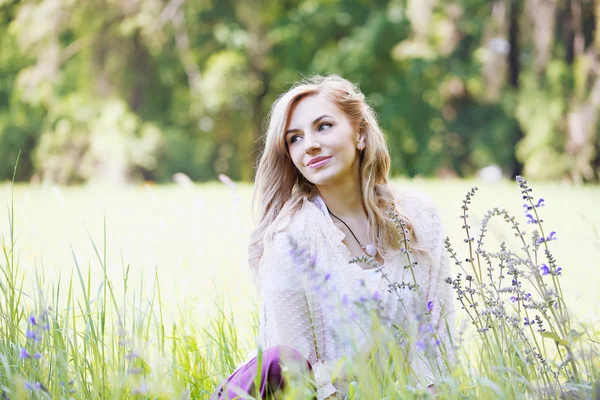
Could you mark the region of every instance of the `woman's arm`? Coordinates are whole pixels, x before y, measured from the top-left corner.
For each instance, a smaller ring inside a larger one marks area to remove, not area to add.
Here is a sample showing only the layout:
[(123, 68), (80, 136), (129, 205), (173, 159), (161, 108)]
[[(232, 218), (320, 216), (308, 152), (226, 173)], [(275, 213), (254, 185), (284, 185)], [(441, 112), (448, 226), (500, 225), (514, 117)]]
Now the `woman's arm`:
[(289, 346), (300, 352), (312, 365), (319, 399), (324, 399), (336, 392), (324, 362), (325, 336), (321, 305), (317, 294), (310, 290), (311, 285), (310, 244), (300, 238), (295, 240), (286, 232), (276, 233), (272, 240), (266, 241), (259, 277), (260, 315), (259, 344), (266, 348), (274, 346)]

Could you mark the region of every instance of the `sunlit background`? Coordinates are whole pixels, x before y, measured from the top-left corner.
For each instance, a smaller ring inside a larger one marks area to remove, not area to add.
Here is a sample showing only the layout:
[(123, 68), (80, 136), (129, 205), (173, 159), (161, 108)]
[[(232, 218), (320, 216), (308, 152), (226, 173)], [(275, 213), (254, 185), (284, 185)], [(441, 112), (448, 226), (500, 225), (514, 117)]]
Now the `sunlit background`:
[[(598, 316), (600, 195), (599, 180), (600, 44), (600, 4), (589, 0), (496, 0), (314, 1), (57, 0), (0, 0), (0, 181), (0, 206), (10, 207), (13, 172), (17, 182), (14, 194), (16, 245), (28, 284), (41, 274), (48, 285), (70, 277), (76, 262), (98, 280), (102, 274), (91, 240), (102, 253), (104, 220), (107, 228), (107, 254), (111, 279), (120, 283), (123, 268), (130, 268), (133, 284), (143, 293), (141, 278), (151, 283), (157, 271), (169, 310), (191, 309), (200, 323), (205, 307), (218, 295), (225, 294), (244, 323), (251, 324), (253, 290), (247, 265), (247, 241), (253, 226), (251, 207), (252, 181), (268, 110), (276, 98), (296, 80), (315, 73), (336, 73), (358, 84), (378, 116), (389, 142), (395, 187), (406, 186), (429, 193), (441, 210), (447, 232), (462, 252), (460, 201), (470, 186), (481, 186), (473, 217), (480, 220), (490, 206), (507, 207), (525, 223), (518, 186), (509, 181), (521, 173), (533, 182), (534, 194), (547, 200), (544, 218), (548, 231), (556, 231), (558, 240), (552, 243), (564, 272), (565, 290), (579, 316), (591, 322)], [(492, 244), (511, 237), (510, 228), (498, 226)], [(9, 230), (8, 212), (0, 213), (0, 229), (6, 241)]]

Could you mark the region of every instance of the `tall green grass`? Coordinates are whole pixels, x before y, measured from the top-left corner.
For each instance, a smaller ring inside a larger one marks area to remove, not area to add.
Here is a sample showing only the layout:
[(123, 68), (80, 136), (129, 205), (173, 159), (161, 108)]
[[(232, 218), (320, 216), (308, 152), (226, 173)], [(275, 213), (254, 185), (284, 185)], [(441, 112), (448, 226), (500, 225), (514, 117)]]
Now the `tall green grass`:
[[(154, 271), (150, 289), (145, 287), (147, 280), (130, 281), (130, 265), (122, 264), (120, 274), (113, 277), (107, 265), (107, 231), (105, 223), (102, 241), (88, 237), (96, 256), (93, 264), (82, 265), (76, 251), (72, 251), (73, 268), (68, 278), (46, 283), (42, 269), (38, 269), (32, 287), (23, 287), (28, 278), (21, 269), (13, 200), (8, 210), (9, 227), (1, 239), (3, 258), (0, 264), (0, 398), (105, 399), (136, 398), (208, 398), (220, 382), (227, 377), (244, 358), (252, 343), (240, 333), (226, 296), (212, 300), (210, 317), (202, 326), (194, 319), (195, 315), (184, 308), (173, 311), (162, 302), (159, 272)], [(461, 329), (453, 340), (458, 350), (450, 374), (438, 374), (435, 395), (422, 386), (390, 332), (380, 328), (371, 352), (349, 364), (339, 363), (339, 377), (346, 377), (350, 399), (393, 398), (533, 398), (546, 397), (597, 398), (600, 394), (596, 381), (600, 373), (600, 358), (597, 345), (600, 341), (599, 326), (576, 327), (582, 335), (572, 356), (579, 360), (579, 380), (563, 381), (557, 386), (544, 381), (541, 373), (528, 363), (521, 337), (505, 330), (500, 340), (486, 340), (469, 328)], [(307, 398), (306, 388), (299, 383), (290, 385), (284, 397), (290, 399)], [(98, 268), (102, 271), (99, 280), (92, 271)], [(552, 338), (540, 338), (543, 344), (552, 342)]]

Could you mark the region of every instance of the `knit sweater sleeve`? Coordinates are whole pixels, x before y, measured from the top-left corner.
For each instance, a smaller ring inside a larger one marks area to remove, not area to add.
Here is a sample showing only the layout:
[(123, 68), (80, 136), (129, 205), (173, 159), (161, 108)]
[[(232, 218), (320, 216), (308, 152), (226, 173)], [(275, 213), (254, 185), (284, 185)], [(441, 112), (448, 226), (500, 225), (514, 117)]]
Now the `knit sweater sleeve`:
[(266, 241), (259, 276), (260, 321), (259, 332), (259, 345), (265, 348), (276, 346), (289, 346), (300, 352), (312, 365), (317, 386), (318, 399), (324, 399), (336, 392), (323, 359), (325, 339), (322, 308), (317, 295), (310, 288), (314, 272), (311, 265), (311, 256), (313, 250), (309, 239), (286, 232), (279, 232), (270, 240)]
[(427, 385), (434, 382), (434, 377), (440, 373), (444, 374), (448, 373), (442, 353), (446, 353), (446, 360), (452, 360), (453, 354), (451, 339), (454, 335), (454, 311), (452, 289), (444, 280), (451, 275), (449, 257), (444, 245), (445, 237), (441, 216), (433, 200), (424, 194), (411, 191), (411, 192), (398, 192), (399, 207), (408, 214), (415, 228), (420, 248), (427, 252), (428, 269), (423, 269), (419, 266), (416, 267), (420, 287), (424, 296), (423, 301), (427, 303), (431, 310), (431, 320), (440, 344), (437, 348), (437, 357), (424, 361), (417, 355), (415, 367)]
[[(430, 226), (430, 233), (428, 243), (432, 259), (427, 290), (427, 299), (432, 302), (432, 319), (439, 339), (441, 343), (440, 352), (445, 352), (448, 360), (452, 361), (453, 355), (453, 351), (451, 340), (454, 335), (455, 325), (454, 316), (453, 295), (451, 286), (446, 283), (445, 279), (451, 276), (449, 259), (449, 255), (445, 247), (445, 236), (441, 217), (436, 207), (432, 203), (427, 212)], [(442, 364), (442, 357), (440, 356), (436, 361), (441, 370), (445, 370)]]

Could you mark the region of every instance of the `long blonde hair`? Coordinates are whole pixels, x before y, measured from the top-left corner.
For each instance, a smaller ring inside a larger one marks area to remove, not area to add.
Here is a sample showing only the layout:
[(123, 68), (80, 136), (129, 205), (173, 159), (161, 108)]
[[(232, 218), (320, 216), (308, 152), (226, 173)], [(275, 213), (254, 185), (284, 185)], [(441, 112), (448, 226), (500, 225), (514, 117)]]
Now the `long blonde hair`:
[(274, 102), (268, 117), (268, 127), (264, 140), (264, 148), (258, 164), (253, 195), (253, 210), (258, 202), (259, 221), (250, 238), (249, 251), (249, 264), (256, 278), (258, 266), (264, 250), (263, 240), (267, 239), (268, 229), (281, 220), (290, 221), (294, 213), (300, 210), (306, 200), (318, 194), (317, 188), (300, 174), (289, 155), (285, 139), (285, 130), (289, 119), (291, 107), (303, 97), (322, 94), (344, 111), (351, 124), (364, 134), (366, 140), (360, 163), (361, 186), (363, 201), (370, 223), (370, 227), (375, 236), (377, 250), (386, 259), (399, 249), (402, 237), (394, 222), (386, 213), (391, 206), (409, 226), (411, 241), (414, 247), (416, 238), (410, 220), (397, 209), (393, 193), (388, 186), (388, 177), (390, 169), (390, 156), (384, 135), (376, 120), (375, 112), (366, 102), (364, 96), (357, 87), (348, 81), (336, 75), (321, 76), (317, 75), (297, 83)]

